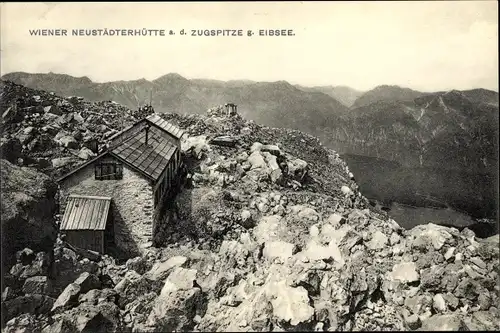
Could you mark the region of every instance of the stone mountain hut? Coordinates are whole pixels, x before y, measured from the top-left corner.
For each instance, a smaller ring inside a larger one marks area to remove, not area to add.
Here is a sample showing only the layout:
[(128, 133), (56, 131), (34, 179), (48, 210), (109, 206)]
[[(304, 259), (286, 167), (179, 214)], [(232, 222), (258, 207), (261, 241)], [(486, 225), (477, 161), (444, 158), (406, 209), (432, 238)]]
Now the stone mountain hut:
[(60, 231), (71, 245), (104, 253), (107, 246), (112, 246), (131, 255), (137, 254), (141, 245), (154, 242), (163, 229), (165, 204), (178, 192), (183, 174), (180, 140), (184, 134), (182, 130), (164, 120), (156, 114), (152, 114), (113, 136), (107, 148), (96, 157), (80, 166), (58, 179), (59, 189), (61, 222)]

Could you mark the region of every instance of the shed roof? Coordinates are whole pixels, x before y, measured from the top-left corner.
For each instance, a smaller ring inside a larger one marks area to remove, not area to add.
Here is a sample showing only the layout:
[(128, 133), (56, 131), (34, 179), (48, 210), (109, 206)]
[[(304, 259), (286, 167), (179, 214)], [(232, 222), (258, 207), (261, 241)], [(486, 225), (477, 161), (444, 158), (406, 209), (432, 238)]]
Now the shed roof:
[(111, 202), (111, 197), (87, 196), (71, 194), (68, 198), (64, 216), (63, 216), (60, 229), (63, 230), (105, 230)]

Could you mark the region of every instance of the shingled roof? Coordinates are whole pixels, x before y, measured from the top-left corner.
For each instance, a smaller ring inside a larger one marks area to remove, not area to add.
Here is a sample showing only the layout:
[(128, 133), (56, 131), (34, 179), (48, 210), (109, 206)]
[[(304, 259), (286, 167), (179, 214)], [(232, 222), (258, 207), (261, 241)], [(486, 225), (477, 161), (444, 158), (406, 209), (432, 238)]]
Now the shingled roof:
[[(67, 174), (58, 179), (60, 182), (72, 174), (106, 155), (110, 155), (116, 158), (135, 170), (141, 173), (152, 181), (156, 182), (159, 178), (172, 157), (178, 149), (176, 145), (170, 141), (165, 136), (167, 134), (179, 140), (184, 135), (184, 131), (164, 120), (156, 114), (152, 114), (113, 136), (114, 144), (108, 149), (95, 158), (81, 165)], [(148, 127), (148, 135), (146, 144), (146, 132), (145, 127)], [(141, 128), (137, 132), (137, 126), (145, 126)]]
[(185, 133), (185, 131), (163, 119), (158, 115), (154, 113), (127, 127), (108, 138), (108, 140), (112, 141), (124, 136), (131, 132), (131, 130), (139, 126), (144, 125), (151, 124), (161, 129), (173, 137), (180, 140)]
[(146, 131), (141, 131), (132, 137), (128, 139), (110, 151), (111, 154), (136, 168), (139, 171), (156, 181), (159, 177), (178, 148), (161, 136), (161, 130), (154, 127), (150, 127), (148, 137), (148, 142), (146, 145)]
[(176, 138), (179, 139), (186, 133), (181, 129), (163, 119), (159, 116), (156, 114), (152, 114), (146, 118), (146, 120), (157, 126), (161, 128)]

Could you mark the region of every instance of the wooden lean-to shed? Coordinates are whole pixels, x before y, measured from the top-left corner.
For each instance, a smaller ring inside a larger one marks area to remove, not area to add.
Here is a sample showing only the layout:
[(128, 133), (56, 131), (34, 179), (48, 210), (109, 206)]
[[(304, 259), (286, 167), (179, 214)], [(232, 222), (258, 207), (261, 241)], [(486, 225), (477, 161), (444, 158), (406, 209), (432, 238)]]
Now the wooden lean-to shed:
[(110, 236), (110, 229), (112, 228), (111, 209), (111, 197), (89, 196), (71, 194), (68, 198), (65, 211), (61, 223), (60, 230), (65, 236), (65, 240), (74, 246), (84, 249), (92, 250), (97, 252), (104, 253), (106, 238)]

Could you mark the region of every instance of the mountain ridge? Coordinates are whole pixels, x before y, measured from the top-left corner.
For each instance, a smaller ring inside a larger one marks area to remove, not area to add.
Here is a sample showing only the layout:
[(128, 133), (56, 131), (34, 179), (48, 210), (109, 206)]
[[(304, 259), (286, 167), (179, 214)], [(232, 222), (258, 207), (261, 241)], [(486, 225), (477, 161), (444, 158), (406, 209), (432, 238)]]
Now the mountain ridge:
[[(341, 153), (356, 154), (393, 160), (408, 166), (423, 166), (444, 168), (473, 169), (488, 167), (498, 162), (492, 150), (495, 146), (496, 125), (498, 118), (498, 93), (482, 88), (461, 91), (423, 92), (393, 85), (381, 85), (362, 94), (350, 108), (328, 94), (282, 80), (271, 82), (259, 82), (239, 80), (227, 81), (196, 79), (189, 80), (176, 73), (168, 73), (150, 81), (145, 79), (99, 83), (93, 83), (87, 77), (75, 78), (67, 75), (49, 74), (31, 74), (19, 72), (3, 75), (2, 79), (25, 85), (31, 88), (53, 91), (66, 96), (81, 96), (93, 101), (112, 100), (133, 109), (148, 103), (153, 97), (153, 105), (158, 112), (170, 112), (192, 114), (203, 114), (207, 105), (220, 105), (230, 102), (238, 104), (238, 111), (246, 118), (268, 126), (297, 129), (319, 137), (325, 144)], [(447, 156), (448, 162), (442, 156)]]
[[(101, 83), (94, 83), (87, 77), (74, 77), (64, 74), (31, 74), (23, 72), (14, 72), (2, 76), (2, 80), (8, 80), (32, 88), (52, 91), (67, 96), (81, 96), (90, 100), (112, 100), (134, 109), (150, 102), (151, 96), (155, 109), (160, 112), (203, 113), (206, 105), (218, 105), (230, 102), (238, 103), (239, 112), (247, 118), (269, 126), (294, 128), (318, 136), (327, 144), (339, 149), (341, 153), (358, 153), (351, 150), (341, 151), (343, 145), (338, 133), (352, 131), (362, 130), (364, 125), (369, 127), (372, 121), (380, 125), (426, 127), (428, 132), (450, 124), (466, 126), (462, 120), (468, 118), (474, 120), (476, 116), (467, 113), (465, 107), (476, 110), (483, 109), (492, 116), (490, 120), (495, 120), (493, 107), (498, 106), (498, 93), (482, 88), (461, 91), (455, 90), (436, 92), (421, 92), (394, 85), (381, 85), (360, 95), (350, 108), (331, 96), (332, 92), (319, 91), (314, 89), (332, 89), (336, 86), (305, 87), (282, 80), (271, 82), (257, 82), (246, 80), (237, 80), (227, 81), (199, 79), (190, 80), (177, 73), (168, 73), (150, 81), (143, 78), (131, 81), (117, 81)], [(352, 139), (365, 141), (362, 131), (360, 136)], [(355, 125), (363, 121), (369, 123)], [(447, 112), (456, 109), (460, 112)], [(392, 150), (383, 153), (393, 154)], [(446, 105), (445, 100), (453, 105)]]
[(400, 101), (411, 100), (426, 94), (426, 93), (414, 90), (396, 85), (380, 85), (364, 93), (353, 103), (352, 108), (354, 109), (360, 107), (365, 106), (378, 101)]
[(364, 92), (352, 88), (347, 86), (336, 86), (332, 85), (324, 86), (315, 86), (309, 87), (301, 85), (295, 85), (300, 89), (306, 91), (317, 91), (322, 92), (326, 94), (339, 101), (348, 107), (352, 107), (354, 103)]
[[(67, 96), (81, 96), (92, 101), (107, 100), (112, 100), (134, 109), (149, 103), (151, 94), (153, 99), (153, 105), (158, 112), (173, 112), (193, 114), (200, 114), (205, 112), (206, 105), (218, 105), (230, 102), (238, 103), (238, 111), (246, 117), (255, 121), (262, 121), (270, 126), (287, 127), (301, 130), (305, 129), (312, 134), (321, 133), (326, 127), (338, 122), (339, 117), (348, 112), (348, 108), (330, 96), (317, 91), (311, 92), (303, 92), (284, 80), (269, 82), (259, 82), (235, 80), (226, 82), (199, 79), (195, 80), (189, 80), (176, 73), (171, 73), (163, 75), (152, 81), (120, 81), (101, 83), (90, 83), (86, 80), (75, 79), (74, 87), (64, 81), (58, 86), (56, 82), (57, 77), (52, 77), (46, 82), (42, 81), (43, 74), (37, 75), (35, 80), (31, 78), (31, 74), (23, 73), (12, 73), (2, 76), (2, 80), (8, 80), (31, 88), (51, 91)], [(288, 116), (293, 113), (293, 117)]]

